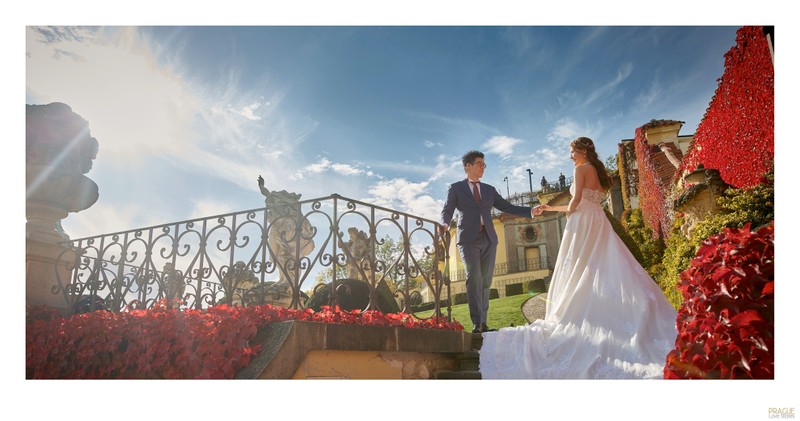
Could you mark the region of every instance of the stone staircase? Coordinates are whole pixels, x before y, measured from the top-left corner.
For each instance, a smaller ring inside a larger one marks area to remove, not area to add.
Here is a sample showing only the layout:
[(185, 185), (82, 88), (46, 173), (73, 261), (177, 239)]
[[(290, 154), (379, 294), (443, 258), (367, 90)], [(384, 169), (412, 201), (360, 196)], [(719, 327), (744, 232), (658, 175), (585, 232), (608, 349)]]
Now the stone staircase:
[(471, 343), (472, 349), (456, 357), (459, 363), (459, 370), (447, 371), (439, 371), (434, 375), (434, 379), (467, 380), (480, 380), (482, 377), (479, 371), (479, 351), (482, 345), (482, 334), (472, 334)]

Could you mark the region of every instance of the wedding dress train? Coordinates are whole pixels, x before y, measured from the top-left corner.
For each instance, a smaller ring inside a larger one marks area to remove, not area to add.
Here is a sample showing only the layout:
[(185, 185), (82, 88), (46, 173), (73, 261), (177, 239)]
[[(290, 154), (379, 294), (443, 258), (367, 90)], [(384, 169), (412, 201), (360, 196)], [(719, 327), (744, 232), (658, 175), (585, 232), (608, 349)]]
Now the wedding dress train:
[[(480, 371), (484, 379), (503, 378), (576, 379), (662, 378), (666, 355), (675, 346), (677, 314), (657, 285), (636, 260), (614, 231), (601, 206), (605, 193), (585, 188), (582, 200), (567, 222), (548, 291), (545, 318), (524, 326), (484, 333), (480, 356)], [(574, 184), (570, 190), (574, 196)]]

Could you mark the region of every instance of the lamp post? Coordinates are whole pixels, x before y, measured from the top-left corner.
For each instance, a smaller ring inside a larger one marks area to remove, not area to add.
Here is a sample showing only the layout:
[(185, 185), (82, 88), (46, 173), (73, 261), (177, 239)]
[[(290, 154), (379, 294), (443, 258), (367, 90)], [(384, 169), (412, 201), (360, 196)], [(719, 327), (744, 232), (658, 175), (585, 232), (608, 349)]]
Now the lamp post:
[(508, 181), (508, 176), (504, 177), (504, 181), (506, 182), (507, 188), (507, 198), (510, 198), (510, 193)]
[(532, 171), (529, 169), (527, 169), (528, 174), (529, 174), (530, 192), (531, 196), (533, 195), (532, 184)]

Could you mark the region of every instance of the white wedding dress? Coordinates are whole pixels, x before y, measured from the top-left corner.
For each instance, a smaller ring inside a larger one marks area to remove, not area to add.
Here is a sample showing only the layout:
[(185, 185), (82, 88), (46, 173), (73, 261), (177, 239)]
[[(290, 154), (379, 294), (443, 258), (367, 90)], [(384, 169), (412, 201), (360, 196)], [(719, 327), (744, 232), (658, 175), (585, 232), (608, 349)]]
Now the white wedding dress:
[[(567, 221), (548, 292), (545, 318), (524, 326), (484, 333), (480, 356), (480, 370), (482, 378), (585, 379), (662, 378), (667, 353), (674, 348), (677, 335), (676, 322), (677, 314), (658, 286), (636, 260), (614, 231), (601, 206), (605, 193), (585, 188), (581, 202)], [(570, 190), (574, 196), (574, 184)]]

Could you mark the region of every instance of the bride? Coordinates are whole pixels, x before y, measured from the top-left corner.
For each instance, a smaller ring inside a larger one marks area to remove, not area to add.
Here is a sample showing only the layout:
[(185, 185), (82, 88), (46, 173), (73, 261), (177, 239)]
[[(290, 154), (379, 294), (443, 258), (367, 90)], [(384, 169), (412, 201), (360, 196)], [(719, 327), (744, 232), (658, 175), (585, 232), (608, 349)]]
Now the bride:
[(614, 231), (600, 204), (611, 185), (611, 179), (596, 152), (591, 138), (579, 137), (572, 142), (570, 156), (575, 163), (574, 180), (570, 190), (573, 197), (567, 206), (541, 206), (542, 211), (564, 211), (568, 217), (548, 293), (545, 318), (524, 326), (483, 333), (483, 344), (480, 351), (480, 370), (483, 378), (599, 379), (620, 378), (663, 378), (663, 368), (668, 352), (674, 348), (677, 335), (676, 322), (677, 313), (667, 300), (658, 286), (635, 259)]

